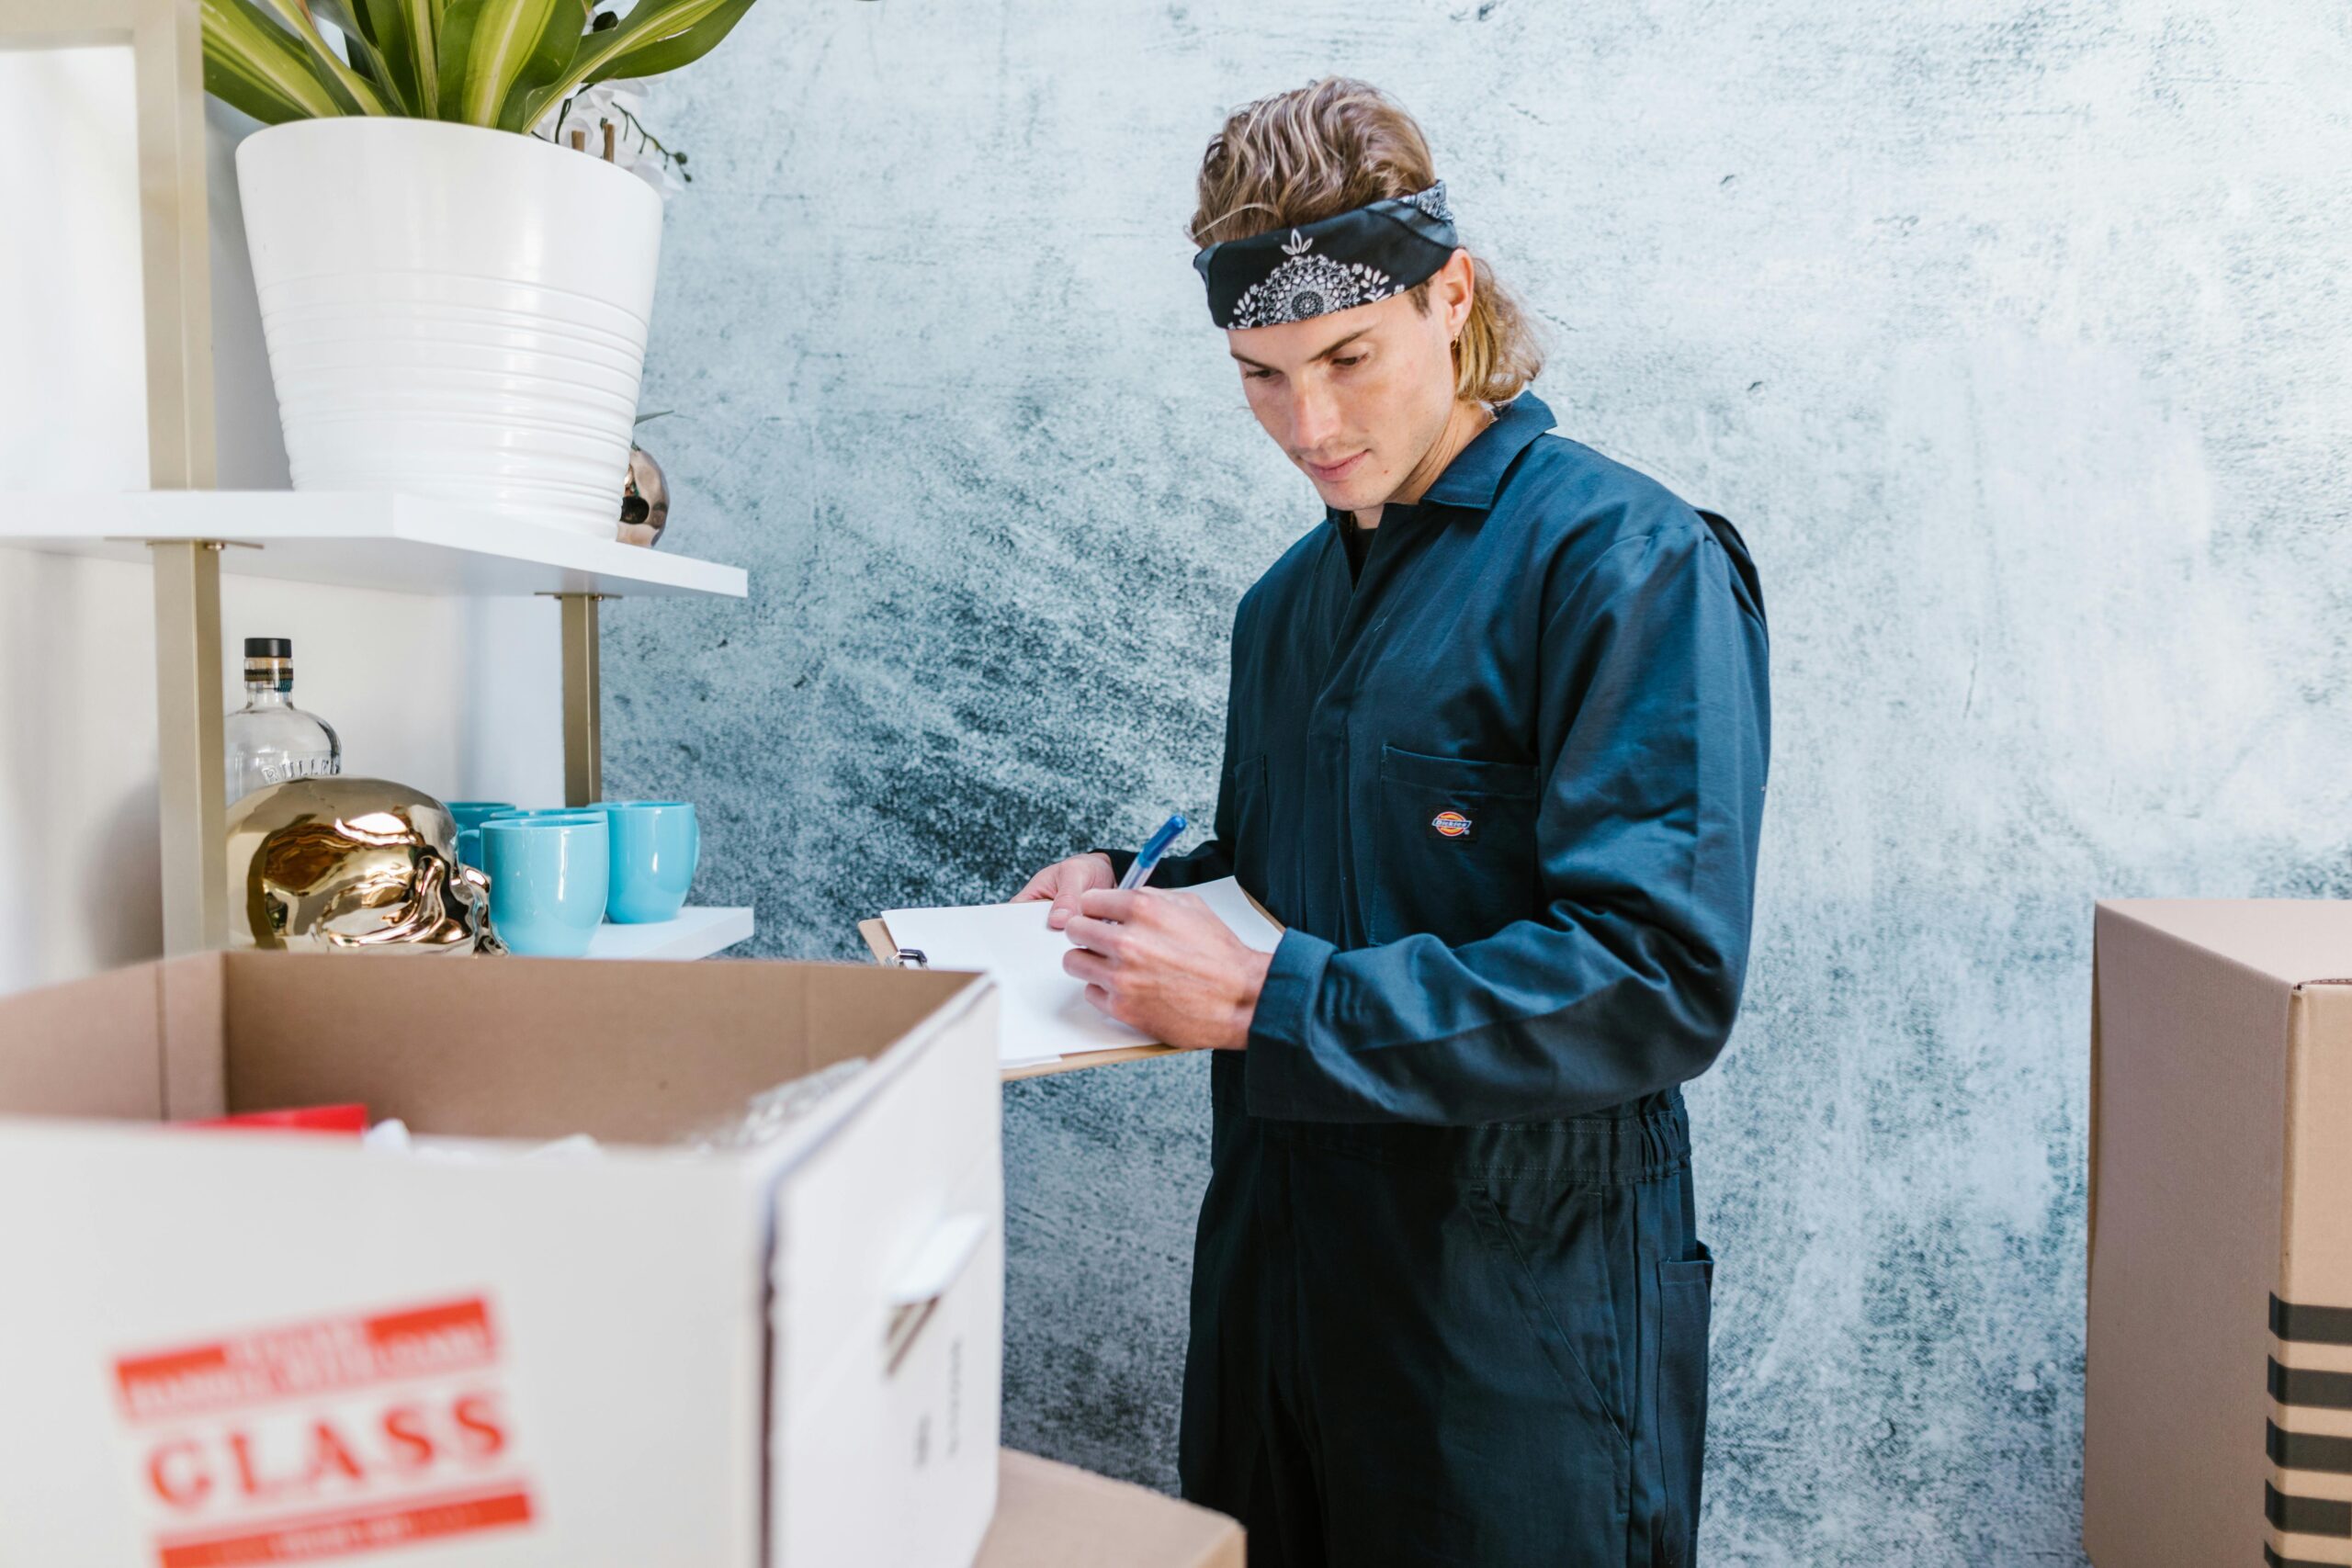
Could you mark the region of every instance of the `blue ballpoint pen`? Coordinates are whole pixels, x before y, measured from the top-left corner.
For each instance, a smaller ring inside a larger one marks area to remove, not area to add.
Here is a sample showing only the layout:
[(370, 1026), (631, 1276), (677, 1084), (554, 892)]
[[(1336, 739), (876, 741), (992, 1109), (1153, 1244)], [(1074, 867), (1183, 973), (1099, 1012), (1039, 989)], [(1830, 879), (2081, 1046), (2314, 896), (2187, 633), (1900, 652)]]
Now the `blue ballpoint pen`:
[(1187, 828), (1187, 820), (1182, 813), (1172, 815), (1145, 843), (1118, 886), (1123, 891), (1141, 886), (1173, 841)]

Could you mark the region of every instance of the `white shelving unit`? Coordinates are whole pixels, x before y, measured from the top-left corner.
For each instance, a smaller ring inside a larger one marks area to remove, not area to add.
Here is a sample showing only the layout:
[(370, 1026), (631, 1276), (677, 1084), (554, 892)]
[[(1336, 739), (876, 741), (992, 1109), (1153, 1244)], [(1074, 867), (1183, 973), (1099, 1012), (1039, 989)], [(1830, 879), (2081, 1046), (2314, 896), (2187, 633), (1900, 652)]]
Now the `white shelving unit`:
[(153, 543), (219, 543), (221, 572), (417, 593), (463, 595), (747, 596), (745, 570), (397, 493), (182, 491), (82, 494), (0, 493), (0, 544), (46, 552), (143, 561)]
[(748, 939), (754, 933), (753, 911), (751, 908), (707, 907), (685, 908), (673, 921), (646, 924), (604, 924), (591, 942), (589, 958), (688, 960), (710, 956)]
[[(424, 594), (557, 597), (561, 607), (566, 804), (582, 805), (602, 796), (597, 604), (619, 596), (745, 598), (749, 588), (744, 570), (399, 493), (166, 490), (105, 493), (0, 492), (0, 547), (150, 561), (154, 569), (158, 689), (159, 784), (166, 952), (220, 945), (226, 933), (219, 581), (220, 572)], [(687, 959), (709, 955), (752, 935), (751, 908), (690, 908), (671, 923), (602, 927), (590, 956)]]

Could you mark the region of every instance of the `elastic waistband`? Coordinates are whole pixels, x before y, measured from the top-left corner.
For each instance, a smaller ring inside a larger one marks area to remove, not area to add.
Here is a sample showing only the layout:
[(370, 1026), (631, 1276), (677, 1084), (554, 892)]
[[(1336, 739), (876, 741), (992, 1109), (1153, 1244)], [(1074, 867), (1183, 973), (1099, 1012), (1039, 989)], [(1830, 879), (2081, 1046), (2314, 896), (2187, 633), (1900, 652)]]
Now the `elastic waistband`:
[[(1690, 1150), (1687, 1114), (1679, 1089), (1670, 1089), (1604, 1112), (1574, 1119), (1453, 1127), (1402, 1123), (1323, 1123), (1250, 1119), (1252, 1126), (1270, 1141), (1384, 1163), (1419, 1166), (1469, 1178), (1544, 1176), (1607, 1186), (1654, 1180), (1688, 1168)], [(1219, 1117), (1240, 1114), (1229, 1106), (1219, 1106)]]

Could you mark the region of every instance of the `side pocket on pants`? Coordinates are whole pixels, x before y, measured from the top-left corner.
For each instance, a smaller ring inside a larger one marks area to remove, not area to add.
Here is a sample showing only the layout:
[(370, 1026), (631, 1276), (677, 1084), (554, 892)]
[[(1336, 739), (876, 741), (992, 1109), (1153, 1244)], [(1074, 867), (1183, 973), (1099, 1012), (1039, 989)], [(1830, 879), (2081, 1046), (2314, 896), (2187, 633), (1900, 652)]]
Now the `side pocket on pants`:
[(1705, 1434), (1713, 1258), (1704, 1244), (1698, 1244), (1694, 1259), (1659, 1263), (1659, 1337), (1657, 1379), (1657, 1438), (1664, 1469), (1666, 1532), (1657, 1558), (1661, 1568), (1691, 1568), (1696, 1562)]

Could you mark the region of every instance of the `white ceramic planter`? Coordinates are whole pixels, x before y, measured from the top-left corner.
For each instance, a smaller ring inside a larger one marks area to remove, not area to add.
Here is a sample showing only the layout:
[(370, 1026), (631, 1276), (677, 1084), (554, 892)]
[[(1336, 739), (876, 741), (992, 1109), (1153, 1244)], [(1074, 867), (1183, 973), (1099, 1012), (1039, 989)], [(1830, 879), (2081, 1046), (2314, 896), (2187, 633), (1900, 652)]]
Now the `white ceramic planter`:
[(595, 157), (517, 134), (418, 119), (356, 117), (293, 121), (255, 132), (237, 148), (239, 185), (265, 333), (296, 489), (394, 490), (430, 496), (607, 539), (616, 536), (659, 254), (662, 199), (644, 181)]

